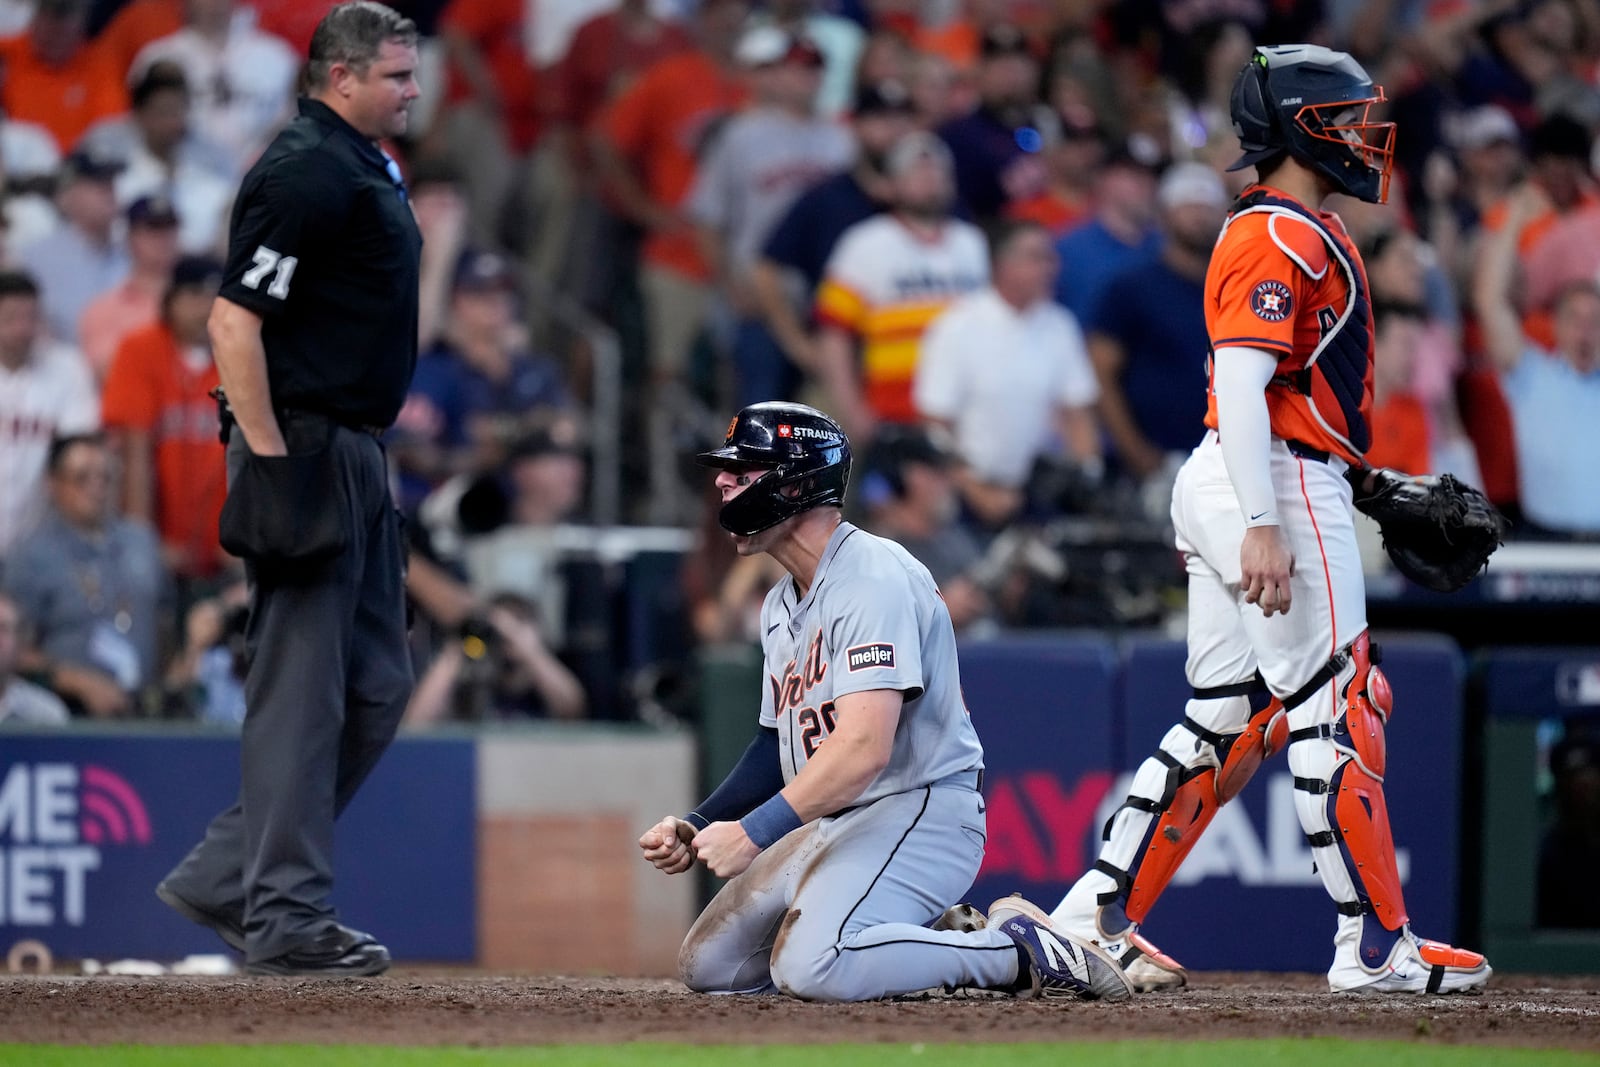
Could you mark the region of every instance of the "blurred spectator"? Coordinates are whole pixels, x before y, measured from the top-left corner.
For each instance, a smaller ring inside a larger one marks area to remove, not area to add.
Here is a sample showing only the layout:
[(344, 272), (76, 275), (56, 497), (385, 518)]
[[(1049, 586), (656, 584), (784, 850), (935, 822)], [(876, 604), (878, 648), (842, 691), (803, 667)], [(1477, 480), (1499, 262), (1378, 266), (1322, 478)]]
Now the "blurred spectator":
[(492, 252), (470, 251), (461, 255), (454, 277), (449, 313), (441, 341), (420, 358), (405, 404), (393, 430), (393, 451), (404, 480), (401, 499), (413, 506), (425, 492), (453, 475), (492, 471), (509, 457), (512, 446), (534, 430), (570, 420), (572, 402), (560, 367), (548, 357), (530, 352), (516, 322), (516, 279), (508, 260)]
[(1373, 408), (1370, 416), (1371, 444), (1365, 456), (1370, 465), (1419, 474), (1433, 470), (1426, 410), (1411, 388), (1415, 372), (1415, 354), (1426, 326), (1426, 312), (1421, 304), (1373, 300), (1375, 335)]
[(1125, 147), (1113, 153), (1102, 165), (1095, 183), (1093, 218), (1068, 232), (1056, 245), (1062, 264), (1054, 297), (1082, 321), (1093, 319), (1105, 287), (1122, 269), (1158, 253), (1161, 242), (1160, 232), (1155, 224), (1158, 168), (1152, 159), (1141, 158)]
[(512, 524), (524, 527), (543, 528), (581, 521), (587, 470), (583, 452), (565, 436), (545, 432), (534, 432), (515, 445), (506, 464), (506, 476), (509, 493), (509, 519)]
[(118, 346), (129, 333), (158, 319), (162, 297), (170, 283), (179, 254), (178, 237), (180, 221), (171, 201), (161, 195), (139, 197), (127, 208), (127, 247), (131, 266), (124, 281), (91, 300), (83, 312), (78, 329), (80, 347), (97, 379), (103, 380)]
[(185, 0), (127, 0), (116, 12), (95, 37), (94, 45), (119, 72), (130, 71), (137, 56), (151, 42), (178, 32), (184, 27)]
[(174, 717), (191, 717), (207, 723), (240, 727), (246, 712), (244, 681), (248, 666), (248, 644), (246, 637), (249, 611), (247, 586), (241, 581), (229, 585), (219, 595), (199, 600), (186, 613), (182, 646), (166, 668), (167, 713)]
[(855, 150), (849, 133), (836, 123), (813, 116), (823, 59), (813, 44), (768, 24), (748, 30), (739, 42), (736, 57), (749, 74), (751, 105), (727, 122), (702, 159), (685, 208), (700, 230), (702, 252), (716, 275), (721, 298), (734, 318), (733, 355), (736, 405), (790, 397), (800, 377), (760, 317), (751, 271), (763, 244), (794, 201), (826, 176), (849, 165)]
[[(694, 47), (691, 39), (681, 26), (657, 17), (649, 0), (621, 0), (616, 9), (595, 15), (577, 28), (559, 71), (558, 117), (573, 135), (579, 138), (606, 106), (654, 62)], [(580, 140), (572, 149), (580, 154), (585, 152)]]
[(764, 9), (751, 17), (751, 26), (771, 25), (795, 37), (810, 41), (820, 50), (824, 68), (820, 87), (813, 103), (815, 114), (825, 118), (838, 117), (850, 105), (855, 93), (857, 72), (861, 68), (867, 35), (859, 24), (823, 9), (824, 5), (817, 0), (769, 0)]
[[(1194, 60), (1184, 65), (1181, 80), (1174, 84), (1166, 99), (1169, 128), (1167, 140), (1176, 156), (1197, 158), (1225, 167), (1237, 154), (1230, 113), (1230, 93), (1238, 72), (1249, 60), (1256, 40), (1243, 22), (1224, 17), (1204, 25), (1191, 41), (1190, 52)], [(1209, 150), (1219, 147), (1227, 162), (1211, 158)]]
[(99, 426), (99, 396), (90, 370), (77, 350), (43, 336), (38, 289), (30, 275), (15, 271), (0, 271), (0, 563), (0, 576), (11, 568), (10, 553), (19, 539), (33, 529), (45, 510), (43, 482), (52, 439), (91, 432)]
[(984, 287), (989, 277), (987, 250), (981, 231), (951, 215), (954, 198), (953, 164), (948, 148), (934, 135), (919, 131), (904, 136), (891, 150), (886, 161), (894, 210), (854, 225), (842, 235), (830, 259), (817, 296), (816, 314), (821, 328), (817, 344), (818, 376), (829, 397), (829, 406), (854, 441), (867, 445), (878, 422), (914, 423), (919, 417), (911, 394), (923, 336), (930, 323), (957, 298)]
[(490, 598), (486, 611), (467, 620), (456, 640), (447, 641), (419, 680), (405, 713), (402, 725), (414, 728), (451, 720), (475, 722), (527, 718), (573, 720), (585, 717), (587, 698), (578, 679), (549, 648), (541, 632), (538, 607), (516, 594), (502, 593)]
[(199, 138), (190, 128), (190, 93), (183, 70), (176, 62), (165, 60), (151, 64), (132, 88), (133, 111), (128, 116), (98, 124), (85, 136), (84, 147), (92, 153), (118, 161), (123, 167), (114, 184), (118, 202), (126, 205), (143, 196), (163, 196), (182, 206), (179, 244), (183, 251), (193, 254), (220, 254), (225, 216), (237, 184), (226, 151)]
[(1039, 100), (1040, 68), (1021, 29), (1003, 24), (990, 27), (982, 36), (977, 76), (978, 104), (970, 114), (943, 124), (938, 131), (953, 153), (959, 199), (979, 221), (996, 218), (1009, 200), (1034, 195), (1048, 183), (1039, 153), (1045, 145), (1044, 129), (1056, 121)]
[(913, 128), (914, 109), (908, 93), (897, 81), (864, 86), (857, 96), (850, 126), (855, 142), (855, 165), (818, 183), (794, 202), (772, 231), (751, 271), (751, 283), (768, 331), (791, 363), (798, 368), (812, 368), (816, 361), (809, 325), (811, 308), (829, 258), (845, 230), (887, 209), (892, 198), (884, 164), (891, 146)]
[(526, 20), (534, 6), (521, 0), (451, 0), (440, 15), (439, 28), (448, 61), (447, 100), (438, 125), (450, 156), (461, 168), (470, 209), (473, 242), (485, 247), (509, 247), (521, 211), (531, 191), (531, 154), (540, 140), (546, 118), (548, 86), (529, 58)]
[[(1584, 126), (1565, 116), (1557, 115), (1543, 121), (1530, 134), (1528, 182), (1537, 195), (1524, 206), (1537, 209), (1522, 224), (1516, 250), (1520, 268), (1527, 272), (1534, 250), (1546, 239), (1571, 222), (1583, 209), (1600, 207), (1600, 199), (1590, 174), (1591, 136)], [(1547, 301), (1544, 305), (1521, 304), (1524, 328), (1535, 341), (1547, 348), (1554, 344), (1549, 302), (1554, 291), (1538, 294)], [(1491, 234), (1508, 225), (1513, 203), (1518, 199), (1516, 188), (1485, 214), (1481, 227)]]
[(114, 515), (112, 456), (98, 435), (59, 438), (50, 448), (48, 487), (51, 507), (41, 525), (15, 548), (6, 568), (5, 585), (33, 626), (33, 659), (57, 694), (94, 718), (121, 715), (136, 710), (141, 688), (157, 680), (158, 605), (164, 586), (157, 538), (147, 525)]
[[(1414, 439), (1427, 442), (1423, 468), (1400, 468), (1415, 473), (1451, 472), (1472, 485), (1483, 486), (1482, 475), (1474, 446), (1464, 431), (1457, 401), (1457, 386), (1464, 367), (1455, 293), (1431, 246), (1404, 229), (1380, 230), (1361, 244), (1374, 306), (1392, 306), (1415, 321), (1401, 324), (1387, 342), (1397, 351), (1387, 368), (1380, 354), (1377, 373), (1387, 376), (1387, 392), (1401, 402), (1384, 417), (1388, 431), (1374, 424), (1374, 434), (1393, 432), (1396, 418), (1415, 404), (1421, 423), (1406, 430)], [(1380, 344), (1385, 342), (1382, 316), (1376, 316)]]
[(1050, 298), (1060, 264), (1047, 231), (1030, 221), (999, 224), (991, 241), (992, 284), (959, 299), (927, 327), (915, 373), (914, 400), (922, 417), (951, 434), (960, 464), (955, 477), (967, 509), (987, 528), (999, 528), (1016, 516), (1024, 504), (1023, 488), (1036, 461), (1061, 441), (1070, 460), (1097, 478), (1101, 467), (1099, 428), (1093, 411), (1099, 392), (1078, 322)]
[(1589, 538), (1600, 536), (1600, 468), (1592, 460), (1600, 451), (1600, 290), (1593, 281), (1572, 284), (1556, 301), (1553, 328), (1555, 344), (1548, 348), (1524, 331), (1513, 303), (1512, 284), (1516, 271), (1516, 249), (1528, 226), (1546, 214), (1546, 202), (1537, 188), (1529, 184), (1512, 196), (1504, 225), (1485, 241), (1474, 294), (1486, 352), (1500, 372), (1501, 383), (1513, 417), (1523, 519), (1519, 532)]
[(588, 308), (604, 308), (617, 290), (617, 276), (626, 270), (616, 262), (630, 255), (622, 225), (600, 185), (588, 138), (606, 108), (656, 62), (694, 48), (693, 40), (681, 25), (658, 16), (650, 0), (621, 0), (615, 10), (598, 13), (578, 26), (561, 65), (553, 74), (558, 85), (551, 137), (575, 191), (566, 260), (556, 280), (564, 290), (573, 293)]
[(5, 70), (0, 85), (0, 108), (11, 118), (36, 124), (51, 132), (61, 153), (69, 152), (93, 123), (128, 110), (124, 79), (125, 68), (115, 66), (99, 49), (90, 46), (84, 38), (90, 0), (39, 0), (26, 33), (0, 40), (0, 66)]
[(0, 725), (20, 724), (35, 725), (66, 725), (70, 718), (65, 704), (54, 693), (17, 675), (21, 638), (24, 622), (16, 601), (0, 592)]
[(1006, 218), (1032, 221), (1046, 228), (1056, 240), (1085, 220), (1090, 212), (1094, 178), (1105, 156), (1104, 133), (1091, 112), (1083, 108), (1060, 114), (1044, 133), (1042, 156), (1044, 175), (1042, 183), (1029, 194), (1020, 195), (1007, 202), (1003, 213)]
[(705, 146), (709, 132), (744, 101), (746, 91), (732, 55), (747, 8), (745, 0), (705, 0), (695, 20), (696, 49), (658, 61), (608, 107), (590, 144), (604, 181), (620, 212), (644, 231), (639, 280), (645, 304), (650, 371), (655, 383), (675, 381), (683, 376), (691, 348), (704, 323), (709, 293), (709, 272), (698, 247), (694, 229), (682, 210), (695, 176), (697, 153)]
[(18, 261), (31, 272), (40, 287), (40, 302), (47, 328), (56, 338), (76, 345), (81, 315), (94, 298), (122, 283), (130, 268), (126, 245), (116, 228), (118, 212), (113, 183), (120, 168), (114, 161), (80, 151), (68, 156), (63, 163), (56, 200), (64, 223), (59, 229), (17, 250)]
[(423, 242), (419, 272), (418, 349), (423, 355), (434, 347), (447, 324), (455, 280), (467, 236), (469, 210), (460, 173), (451, 163), (441, 159), (425, 159), (418, 162), (409, 175), (409, 198)]
[(154, 523), (160, 535), (165, 565), (181, 580), (214, 577), (226, 561), (217, 541), (218, 520), (226, 493), (225, 451), (219, 441), (216, 404), (209, 393), (220, 385), (206, 326), (223, 271), (219, 261), (187, 256), (170, 269), (157, 320), (127, 336), (118, 347), (104, 386), (101, 418), (122, 462), (121, 506), (126, 517)]
[[(1453, 150), (1454, 162), (1441, 152), (1431, 159), (1422, 186), (1430, 205), (1428, 237), (1438, 244), (1440, 223), (1433, 212), (1449, 212), (1444, 221), (1452, 229), (1464, 234), (1475, 232), (1485, 215), (1511, 191), (1522, 177), (1524, 162), (1519, 128), (1510, 113), (1497, 105), (1484, 105), (1445, 119), (1445, 142)], [(1440, 250), (1454, 277), (1462, 277), (1462, 262), (1457, 249), (1447, 256)]]
[(1568, 723), (1566, 736), (1552, 748), (1548, 759), (1553, 783), (1554, 822), (1540, 842), (1535, 925), (1548, 928), (1600, 929), (1600, 898), (1592, 890), (1600, 874), (1600, 743), (1577, 732), (1576, 723)]
[(991, 612), (988, 596), (973, 577), (982, 557), (976, 540), (958, 521), (960, 502), (952, 472), (956, 459), (935, 443), (933, 436), (920, 427), (895, 427), (880, 434), (867, 458), (859, 494), (867, 514), (866, 527), (873, 533), (894, 539), (930, 570), (958, 632), (983, 619)]
[[(1100, 411), (1119, 467), (1141, 484), (1177, 466), (1204, 434), (1208, 341), (1203, 308), (1203, 282), (1227, 206), (1223, 182), (1215, 171), (1201, 163), (1178, 163), (1163, 174), (1157, 194), (1163, 237), (1158, 252), (1129, 264), (1110, 278), (1084, 327), (1100, 387)], [(1152, 491), (1152, 497), (1166, 498), (1169, 494)], [(1163, 499), (1163, 514), (1171, 501)]]
[(128, 73), (136, 83), (151, 65), (164, 60), (176, 63), (184, 74), (191, 98), (191, 122), (198, 136), (224, 150), (235, 174), (242, 174), (279, 127), (291, 117), (301, 61), (284, 40), (257, 29), (252, 11), (232, 0), (186, 0), (184, 28), (149, 43), (136, 57)]

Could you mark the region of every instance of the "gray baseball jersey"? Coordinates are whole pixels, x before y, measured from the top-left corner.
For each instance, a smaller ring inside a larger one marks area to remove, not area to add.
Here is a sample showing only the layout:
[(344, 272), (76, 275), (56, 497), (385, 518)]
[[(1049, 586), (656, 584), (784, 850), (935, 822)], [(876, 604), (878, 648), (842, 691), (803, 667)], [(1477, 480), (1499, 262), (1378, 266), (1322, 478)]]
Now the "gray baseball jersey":
[(982, 767), (982, 749), (962, 698), (953, 628), (937, 587), (926, 568), (899, 545), (842, 522), (826, 546), (807, 596), (797, 599), (794, 582), (785, 576), (765, 598), (761, 624), (767, 682), (763, 694), (760, 724), (778, 729), (784, 780), (791, 781), (835, 727), (835, 701), (851, 693), (885, 689), (901, 691), (905, 699), (889, 763), (858, 799), (860, 804), (925, 786)]

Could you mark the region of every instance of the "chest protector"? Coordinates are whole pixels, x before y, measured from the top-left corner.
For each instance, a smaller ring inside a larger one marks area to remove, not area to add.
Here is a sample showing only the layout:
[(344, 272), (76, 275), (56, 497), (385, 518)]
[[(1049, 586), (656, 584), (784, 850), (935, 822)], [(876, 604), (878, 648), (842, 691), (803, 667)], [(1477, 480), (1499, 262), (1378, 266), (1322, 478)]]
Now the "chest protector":
[[(1309, 225), (1323, 240), (1330, 258), (1325, 270), (1339, 270), (1346, 282), (1344, 304), (1319, 309), (1319, 341), (1309, 354), (1298, 352), (1284, 360), (1268, 391), (1269, 404), (1290, 403), (1303, 404), (1315, 423), (1342, 447), (1358, 457), (1364, 455), (1372, 443), (1367, 414), (1370, 409), (1369, 375), (1373, 350), (1373, 330), (1371, 304), (1364, 269), (1351, 248), (1315, 214), (1297, 202), (1258, 188), (1236, 202), (1228, 222), (1249, 213), (1268, 213), (1291, 216)], [(1314, 281), (1322, 278), (1301, 261), (1300, 266)]]

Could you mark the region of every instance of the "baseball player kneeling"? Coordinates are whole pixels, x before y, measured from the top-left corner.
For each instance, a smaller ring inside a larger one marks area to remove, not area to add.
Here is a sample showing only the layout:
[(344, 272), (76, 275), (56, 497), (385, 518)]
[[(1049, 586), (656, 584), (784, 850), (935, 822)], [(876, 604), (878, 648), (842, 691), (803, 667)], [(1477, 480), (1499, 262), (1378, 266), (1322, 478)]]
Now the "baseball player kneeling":
[(697, 860), (729, 882), (694, 924), (679, 953), (680, 976), (696, 992), (780, 993), (810, 1000), (849, 1003), (939, 988), (979, 987), (1039, 996), (1122, 999), (1133, 990), (1120, 968), (1093, 943), (1049, 930), (1042, 912), (1016, 897), (999, 902), (983, 929), (935, 929), (945, 909), (971, 886), (983, 856), (987, 828), (980, 786), (983, 752), (962, 700), (952, 622), (928, 571), (900, 546), (842, 521), (841, 508), (851, 468), (850, 444), (834, 419), (802, 404), (762, 403), (742, 409), (730, 424), (724, 445), (697, 458), (719, 471), (720, 520), (741, 556), (768, 553), (789, 571), (764, 601), (761, 624), (766, 675), (757, 736), (725, 781), (693, 813), (665, 817), (638, 839), (646, 859), (667, 874), (683, 873)]

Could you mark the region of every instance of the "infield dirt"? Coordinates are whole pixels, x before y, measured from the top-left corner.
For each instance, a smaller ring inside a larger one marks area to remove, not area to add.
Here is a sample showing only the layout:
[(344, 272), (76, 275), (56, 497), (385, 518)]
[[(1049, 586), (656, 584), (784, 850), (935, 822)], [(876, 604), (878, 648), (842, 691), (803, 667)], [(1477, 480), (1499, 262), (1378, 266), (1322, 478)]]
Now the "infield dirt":
[(185, 1044), (328, 1043), (473, 1046), (656, 1041), (716, 1044), (868, 1042), (975, 1042), (1292, 1037), (1313, 1036), (1600, 1051), (1600, 977), (1497, 975), (1480, 996), (1329, 996), (1320, 975), (1200, 972), (1181, 992), (1143, 995), (1128, 1003), (1030, 1002), (990, 996), (937, 998), (849, 1005), (808, 1004), (776, 997), (713, 997), (690, 994), (672, 980), (455, 974), (399, 968), (380, 979), (345, 980), (160, 977), (151, 978), (34, 976), (0, 977), (0, 1042)]

